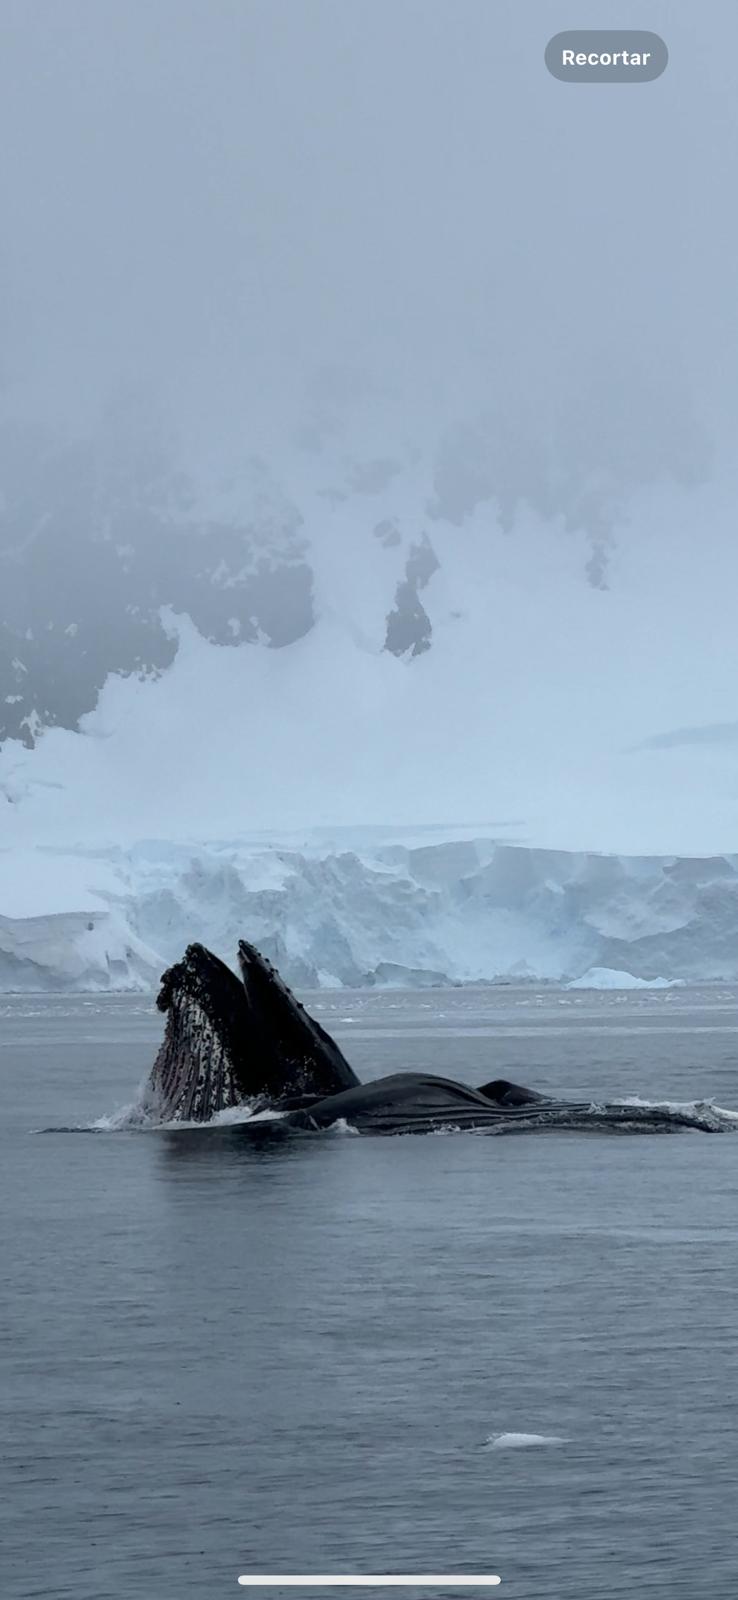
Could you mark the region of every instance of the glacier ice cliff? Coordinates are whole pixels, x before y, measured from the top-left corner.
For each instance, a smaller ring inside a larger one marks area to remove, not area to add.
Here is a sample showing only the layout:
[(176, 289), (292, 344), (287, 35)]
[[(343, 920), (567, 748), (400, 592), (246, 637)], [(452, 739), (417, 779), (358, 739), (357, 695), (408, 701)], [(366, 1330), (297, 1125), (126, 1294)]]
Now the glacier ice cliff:
[(738, 855), (701, 858), (605, 855), (526, 848), (483, 838), (449, 838), (428, 843), (383, 839), (381, 832), (372, 840), (358, 834), (338, 841), (233, 840), (214, 843), (145, 841), (127, 848), (0, 850), (0, 991), (86, 991), (147, 989), (187, 942), (197, 938), (228, 960), (242, 935), (257, 943), (295, 986), (418, 986), (448, 983), (539, 980), (589, 984), (598, 968), (627, 980), (738, 980)]

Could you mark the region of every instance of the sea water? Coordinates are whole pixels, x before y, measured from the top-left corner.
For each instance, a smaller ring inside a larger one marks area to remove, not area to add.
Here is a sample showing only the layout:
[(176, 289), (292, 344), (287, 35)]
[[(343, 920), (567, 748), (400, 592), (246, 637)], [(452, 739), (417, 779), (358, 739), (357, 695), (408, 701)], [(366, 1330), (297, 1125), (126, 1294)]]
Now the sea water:
[[(236, 1595), (240, 1572), (498, 1572), (509, 1600), (593, 1600), (622, 1594), (730, 1600), (738, 1591), (738, 1138), (689, 1133), (655, 1137), (554, 1132), (490, 1138), (473, 1134), (381, 1139), (349, 1134), (287, 1137), (267, 1128), (258, 1139), (240, 1127), (136, 1131), (120, 1108), (134, 1103), (162, 1027), (151, 1001), (141, 997), (0, 999), (3, 1431), (2, 1600), (208, 1600)], [(416, 993), (326, 993), (306, 998), (364, 1078), (399, 1069), (433, 1070), (475, 1082), (506, 1075), (557, 1095), (738, 1102), (738, 993), (723, 987), (601, 995), (503, 987)]]

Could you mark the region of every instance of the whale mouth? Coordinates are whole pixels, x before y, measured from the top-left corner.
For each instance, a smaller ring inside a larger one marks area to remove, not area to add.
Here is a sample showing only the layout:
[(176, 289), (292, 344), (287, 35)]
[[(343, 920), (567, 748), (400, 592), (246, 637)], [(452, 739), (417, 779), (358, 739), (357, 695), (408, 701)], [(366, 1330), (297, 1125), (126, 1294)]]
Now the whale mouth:
[(308, 1103), (357, 1085), (359, 1081), (339, 1048), (318, 1022), (311, 1018), (267, 960), (253, 946), (241, 940), (238, 951), (240, 978), (223, 962), (199, 943), (189, 945), (182, 960), (163, 973), (156, 1006), (166, 1015), (165, 1036), (153, 1066), (144, 1095), (144, 1105), (164, 1122), (210, 1122), (220, 1113), (247, 1102), (262, 1102), (278, 1108), (283, 1104)]

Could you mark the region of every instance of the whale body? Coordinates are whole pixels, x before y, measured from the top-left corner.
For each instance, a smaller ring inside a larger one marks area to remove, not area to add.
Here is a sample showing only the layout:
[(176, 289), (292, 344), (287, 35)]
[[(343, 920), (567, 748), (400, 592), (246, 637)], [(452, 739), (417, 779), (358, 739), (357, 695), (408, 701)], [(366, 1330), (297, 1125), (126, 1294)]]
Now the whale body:
[(557, 1127), (630, 1131), (671, 1131), (682, 1126), (716, 1132), (721, 1123), (704, 1108), (557, 1100), (505, 1079), (494, 1079), (478, 1088), (433, 1074), (398, 1072), (363, 1085), (334, 1040), (299, 1002), (270, 962), (245, 940), (238, 947), (238, 975), (200, 944), (189, 945), (183, 958), (163, 974), (157, 1005), (166, 1017), (165, 1035), (153, 1066), (144, 1096), (145, 1109), (165, 1123), (207, 1122), (227, 1108), (244, 1105), (256, 1111), (272, 1109), (281, 1113), (280, 1127), (306, 1132), (320, 1131), (342, 1121), (360, 1131), (381, 1134), (429, 1133), (451, 1129), (493, 1132), (518, 1132)]

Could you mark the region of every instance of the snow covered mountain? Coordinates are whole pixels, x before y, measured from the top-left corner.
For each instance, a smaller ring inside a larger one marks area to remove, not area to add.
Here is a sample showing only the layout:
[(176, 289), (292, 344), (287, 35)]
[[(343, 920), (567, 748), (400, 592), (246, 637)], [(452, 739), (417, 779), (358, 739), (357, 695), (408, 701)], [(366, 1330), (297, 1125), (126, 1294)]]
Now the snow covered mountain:
[(400, 417), (338, 405), (336, 393), (287, 446), (187, 473), (152, 422), (114, 413), (94, 435), (61, 442), (31, 423), (0, 428), (0, 712), (0, 986), (146, 986), (190, 938), (202, 938), (227, 955), (239, 934), (261, 941), (297, 983), (465, 980), (527, 975), (570, 981), (596, 966), (646, 978), (735, 976), (738, 735), (734, 606), (738, 568), (727, 478), (702, 482), (693, 459), (643, 458), (623, 446), (588, 477), (569, 450), (548, 460), (507, 452), (500, 419), (446, 428), (411, 441)]
[[(0, 739), (18, 739), (32, 748), (39, 733), (52, 726), (76, 730), (81, 716), (94, 710), (109, 673), (154, 678), (173, 663), (177, 643), (161, 612), (188, 616), (203, 639), (226, 648), (254, 644), (281, 649), (306, 636), (315, 624), (315, 534), (320, 543), (327, 522), (349, 523), (350, 538), (367, 546), (365, 555), (375, 558), (384, 649), (397, 656), (418, 654), (430, 647), (432, 629), (421, 595), (439, 565), (419, 506), (402, 519), (389, 486), (404, 474), (400, 459), (343, 459), (309, 448), (303, 452), (303, 470), (277, 476), (263, 458), (249, 456), (234, 472), (200, 484), (180, 468), (151, 416), (124, 408), (111, 408), (101, 428), (88, 437), (68, 440), (33, 423), (6, 422), (0, 432)], [(349, 517), (335, 517), (351, 501)]]
[[(725, 201), (725, 154), (735, 139), (730, 47), (694, 53), (691, 21), (669, 16), (669, 49), (690, 64), (690, 115), (676, 70), (643, 96), (571, 94), (545, 72), (546, 6), (470, 7), (462, 38), (454, 6), (418, 27), (419, 7), (327, 5), (326, 44), (310, 8), (269, 6), (179, 7), (174, 30), (150, 7), (93, 7), (57, 28), (24, 6), (3, 41), (5, 144), (24, 156), (8, 166), (2, 287), (7, 316), (0, 366), (0, 914), (11, 971), (55, 971), (59, 982), (143, 981), (171, 950), (158, 925), (148, 928), (141, 841), (171, 865), (176, 940), (204, 932), (213, 862), (232, 840), (236, 879), (251, 897), (255, 838), (296, 855), (268, 922), (251, 899), (242, 909), (311, 974), (364, 976), (385, 964), (491, 977), (515, 965), (572, 975), (621, 958), (583, 927), (576, 947), (571, 895), (557, 962), (536, 908), (558, 877), (539, 852), (568, 853), (562, 881), (578, 879), (573, 860), (616, 857), (626, 905), (640, 905), (635, 859), (653, 858), (653, 885), (672, 885), (675, 862), (731, 861), (738, 846), (738, 586), (734, 223)], [(392, 864), (350, 841), (371, 826), (406, 850), (414, 830), (435, 827), (434, 842), (514, 845), (537, 887), (507, 925), (468, 889), (488, 867), (478, 862), (432, 896), (407, 862)], [(714, 878), (715, 922), (687, 895), (656, 975), (677, 972), (679, 916), (689, 930), (689, 971), (724, 971), (732, 866)], [(310, 885), (319, 925), (344, 922), (349, 951), (313, 930), (297, 884)], [(188, 888), (192, 869), (170, 849), (202, 864), (201, 904)], [(352, 894), (367, 905), (367, 941), (357, 934)]]
[[(633, 550), (645, 533), (651, 565), (682, 530), (662, 525), (677, 518), (692, 534), (703, 511), (704, 443), (687, 413), (667, 414), (645, 444), (623, 405), (615, 437), (596, 426), (597, 392), (590, 393), (588, 419), (564, 407), (552, 439), (539, 437), (540, 420), (518, 415), (513, 430), (502, 411), (440, 416), (408, 433), (401, 397), (366, 395), (358, 379), (335, 373), (323, 379), (290, 439), (266, 439), (261, 455), (240, 445), (225, 458), (201, 460), (195, 472), (148, 403), (126, 393), (107, 408), (99, 426), (72, 435), (8, 416), (0, 423), (0, 737), (32, 745), (44, 728), (78, 729), (80, 717), (94, 711), (109, 673), (154, 678), (173, 664), (177, 642), (161, 613), (187, 616), (204, 640), (231, 650), (250, 645), (287, 649), (328, 619), (341, 625), (358, 649), (413, 660), (436, 647), (441, 630), (452, 632), (455, 654), (468, 657), (475, 590), (487, 598), (481, 613), (496, 628), (496, 598), (513, 584), (514, 633), (541, 626), (534, 597), (543, 587), (554, 606), (573, 583), (583, 618), (598, 632), (641, 576), (633, 567)], [(663, 412), (666, 395), (656, 389), (653, 404)], [(710, 506), (711, 540), (721, 539)], [(611, 606), (596, 597), (611, 592)]]
[(0, 430), (0, 570), (3, 576), (0, 606), (0, 738), (19, 738), (29, 745), (45, 727), (76, 728), (81, 715), (93, 710), (108, 673), (155, 675), (171, 664), (177, 647), (160, 623), (162, 606), (188, 614), (206, 639), (225, 645), (257, 640), (278, 648), (304, 635), (313, 624), (312, 581), (298, 509), (277, 493), (257, 464), (250, 473), (249, 498), (239, 517), (204, 513), (195, 502), (193, 486), (168, 462), (161, 446), (144, 434), (111, 441), (109, 427), (92, 439), (63, 443), (36, 426), (12, 424)]
[(0, 547), (0, 703), (6, 740), (0, 750), (0, 844), (224, 837), (264, 829), (376, 823), (464, 825), (538, 846), (633, 853), (718, 854), (734, 847), (738, 792), (737, 641), (733, 602), (738, 576), (729, 480), (687, 485), (644, 469), (625, 493), (605, 471), (585, 506), (570, 483), (532, 477), (530, 490), (468, 431), (388, 450), (405, 436), (396, 417), (381, 431), (372, 412), (356, 426), (244, 463), (229, 477), (214, 468), (188, 480), (142, 430), (124, 453), (120, 433), (54, 446), (36, 430), (5, 429)]

